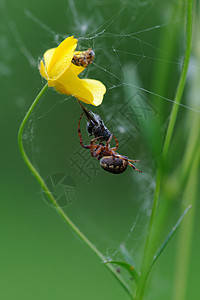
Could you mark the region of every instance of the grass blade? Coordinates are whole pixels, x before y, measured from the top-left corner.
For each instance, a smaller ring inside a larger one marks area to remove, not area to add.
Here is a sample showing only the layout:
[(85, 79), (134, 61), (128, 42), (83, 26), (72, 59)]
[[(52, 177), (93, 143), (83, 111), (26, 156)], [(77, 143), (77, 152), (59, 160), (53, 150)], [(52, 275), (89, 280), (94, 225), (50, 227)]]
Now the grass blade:
[(107, 261), (104, 263), (108, 263), (115, 264), (124, 268), (128, 271), (135, 281), (137, 283), (139, 277), (139, 273), (136, 270), (134, 266), (126, 262), (113, 260), (114, 261)]
[(146, 275), (146, 279), (147, 278), (153, 266), (159, 257), (170, 241), (180, 226), (183, 219), (190, 209), (191, 209), (192, 205), (189, 205), (185, 210), (175, 225), (170, 232), (167, 237), (162, 244), (154, 256), (153, 259), (152, 263), (151, 263), (147, 273)]

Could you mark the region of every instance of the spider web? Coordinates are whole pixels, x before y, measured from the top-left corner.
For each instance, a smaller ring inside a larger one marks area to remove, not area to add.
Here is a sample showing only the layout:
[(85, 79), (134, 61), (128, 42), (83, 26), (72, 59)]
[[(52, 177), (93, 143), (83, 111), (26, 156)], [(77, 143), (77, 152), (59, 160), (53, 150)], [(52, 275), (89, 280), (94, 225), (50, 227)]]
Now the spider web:
[[(134, 179), (134, 188), (129, 190), (127, 210), (132, 207), (132, 193), (136, 192), (137, 198), (134, 204), (134, 212), (128, 214), (127, 219), (124, 215), (121, 222), (125, 222), (124, 229), (120, 233), (119, 237), (113, 237), (108, 228), (110, 223), (105, 224), (106, 233), (100, 227), (100, 217), (96, 223), (94, 218), (85, 211), (80, 218), (80, 224), (87, 229), (95, 243), (104, 253), (108, 259), (118, 260), (123, 259), (132, 264), (140, 265), (145, 233), (145, 227), (150, 213), (151, 201), (155, 185), (155, 173), (152, 168), (153, 164), (149, 164), (146, 153), (139, 147), (134, 145), (140, 142), (140, 136), (142, 129), (142, 124), (148, 119), (154, 119), (159, 112), (156, 103), (163, 101), (167, 102), (169, 112), (174, 99), (161, 95), (150, 88), (150, 84), (145, 86), (141, 73), (150, 68), (155, 61), (162, 61), (163, 63), (176, 65), (180, 69), (183, 63), (183, 59), (158, 47), (157, 34), (166, 29), (169, 24), (167, 17), (165, 22), (157, 24), (150, 18), (148, 27), (143, 26), (143, 21), (157, 4), (159, 1), (117, 1), (118, 9), (111, 13), (113, 1), (93, 1), (85, 10), (73, 0), (69, 0), (66, 5), (67, 10), (66, 14), (70, 21), (67, 25), (68, 34), (59, 33), (53, 27), (48, 25), (30, 10), (21, 8), (21, 14), (27, 17), (27, 22), (34, 23), (45, 37), (46, 33), (51, 41), (50, 47), (47, 41), (43, 43), (44, 50), (59, 44), (67, 35), (74, 35), (79, 41), (79, 49), (84, 50), (92, 47), (96, 54), (95, 62), (83, 73), (83, 77), (93, 78), (101, 80), (107, 86), (107, 93), (103, 105), (96, 111), (102, 116), (107, 127), (116, 134), (121, 142), (121, 151), (124, 147), (135, 154), (140, 150), (144, 168), (146, 163), (146, 168), (142, 178), (135, 175), (130, 175), (131, 180)], [(36, 129), (39, 120), (46, 118), (59, 106), (66, 102), (69, 103), (72, 97), (64, 97), (60, 95), (59, 101), (50, 103), (48, 109), (43, 112), (41, 108), (42, 104), (38, 105), (31, 118), (25, 132), (24, 139), (29, 146), (34, 164), (38, 167), (37, 156), (38, 150), (35, 144)], [(38, 60), (26, 44), (21, 35), (16, 23), (12, 21), (9, 26), (19, 50), (30, 65), (30, 70), (37, 68)], [(84, 184), (88, 181), (88, 186), (97, 186), (97, 182), (100, 176), (98, 170), (90, 181), (78, 172), (74, 174), (81, 177)], [(200, 112), (193, 107), (184, 99), (183, 104), (178, 104), (183, 109), (192, 110), (195, 114)], [(16, 101), (19, 107), (24, 107), (24, 102), (19, 96)], [(102, 13), (102, 6), (109, 7), (109, 13)], [(119, 220), (116, 218), (113, 228), (117, 228)], [(127, 17), (126, 27), (122, 26)], [(158, 58), (161, 53), (165, 58)], [(70, 159), (77, 155), (72, 153)], [(80, 189), (82, 193), (84, 188), (80, 185)], [(113, 212), (110, 206), (107, 211)], [(86, 161), (91, 157), (87, 154)], [(190, 67), (197, 68), (194, 64)], [(84, 222), (87, 217), (87, 224)], [(153, 96), (155, 101), (151, 101)], [(84, 207), (80, 207), (84, 212)], [(3, 72), (3, 66), (0, 71)], [(128, 180), (130, 185), (132, 181)]]

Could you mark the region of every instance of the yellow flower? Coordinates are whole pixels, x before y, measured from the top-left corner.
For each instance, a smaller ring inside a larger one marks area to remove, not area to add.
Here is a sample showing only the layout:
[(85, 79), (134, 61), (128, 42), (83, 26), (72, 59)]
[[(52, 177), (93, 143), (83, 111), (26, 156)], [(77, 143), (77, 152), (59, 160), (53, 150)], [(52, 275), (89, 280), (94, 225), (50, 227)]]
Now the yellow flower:
[(40, 62), (39, 69), (42, 76), (48, 81), (48, 85), (55, 88), (59, 92), (63, 94), (72, 95), (87, 104), (91, 104), (97, 106), (101, 104), (103, 100), (103, 96), (106, 91), (105, 87), (100, 81), (91, 79), (80, 79), (78, 76), (85, 68), (81, 66), (76, 66), (71, 62), (77, 45), (78, 40), (71, 36), (62, 41), (58, 47), (47, 50), (44, 54), (43, 58)]

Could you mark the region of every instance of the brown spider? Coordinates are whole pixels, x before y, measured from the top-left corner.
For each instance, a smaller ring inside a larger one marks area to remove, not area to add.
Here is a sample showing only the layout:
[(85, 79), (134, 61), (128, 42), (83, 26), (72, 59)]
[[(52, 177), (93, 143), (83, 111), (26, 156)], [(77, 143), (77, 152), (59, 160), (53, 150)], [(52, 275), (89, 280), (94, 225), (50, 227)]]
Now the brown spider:
[[(118, 174), (123, 173), (126, 169), (128, 165), (132, 167), (134, 169), (139, 172), (142, 172), (134, 166), (131, 162), (139, 162), (139, 160), (132, 160), (125, 156), (123, 156), (115, 152), (118, 148), (118, 141), (116, 137), (112, 134), (110, 136), (108, 140), (104, 143), (101, 141), (105, 140), (103, 136), (96, 137), (94, 138), (90, 141), (90, 145), (84, 145), (82, 141), (82, 138), (80, 128), (80, 124), (83, 113), (82, 113), (79, 119), (78, 128), (78, 133), (80, 141), (81, 146), (86, 149), (90, 149), (90, 152), (92, 157), (96, 157), (97, 160), (100, 160), (100, 166), (105, 170), (114, 174)], [(113, 148), (110, 147), (110, 143), (113, 136), (116, 142), (116, 146)]]
[(75, 52), (75, 53), (72, 59), (72, 63), (77, 66), (87, 67), (90, 64), (94, 61), (95, 54), (93, 50), (91, 49), (93, 48), (89, 48), (88, 50), (81, 52), (79, 51)]

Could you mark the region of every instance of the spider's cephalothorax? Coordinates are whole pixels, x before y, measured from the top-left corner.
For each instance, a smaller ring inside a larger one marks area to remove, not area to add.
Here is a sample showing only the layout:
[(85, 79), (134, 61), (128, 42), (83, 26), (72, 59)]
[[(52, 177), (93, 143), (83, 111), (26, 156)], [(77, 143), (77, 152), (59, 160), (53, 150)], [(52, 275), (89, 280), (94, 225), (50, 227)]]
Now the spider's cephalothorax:
[(76, 51), (72, 59), (72, 63), (77, 66), (87, 67), (90, 64), (94, 61), (95, 54), (93, 50), (92, 49), (92, 48), (87, 49), (89, 50), (84, 51), (80, 52), (82, 51)]
[[(134, 166), (131, 162), (139, 162), (139, 160), (132, 160), (125, 156), (123, 156), (115, 152), (118, 148), (118, 141), (114, 135), (110, 134), (109, 138), (107, 140), (102, 136), (98, 136), (94, 138), (91, 140), (89, 145), (84, 145), (82, 141), (82, 138), (80, 128), (80, 124), (83, 113), (82, 113), (79, 120), (78, 127), (78, 133), (80, 141), (81, 146), (86, 149), (90, 149), (90, 152), (92, 157), (96, 157), (97, 160), (100, 160), (100, 166), (106, 171), (110, 172), (114, 174), (118, 174), (123, 173), (126, 169), (128, 165), (139, 172), (142, 172)], [(113, 148), (110, 147), (110, 143), (113, 136), (114, 137), (116, 142), (116, 146)]]

